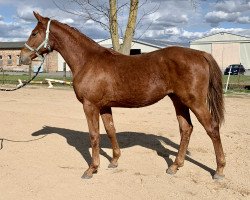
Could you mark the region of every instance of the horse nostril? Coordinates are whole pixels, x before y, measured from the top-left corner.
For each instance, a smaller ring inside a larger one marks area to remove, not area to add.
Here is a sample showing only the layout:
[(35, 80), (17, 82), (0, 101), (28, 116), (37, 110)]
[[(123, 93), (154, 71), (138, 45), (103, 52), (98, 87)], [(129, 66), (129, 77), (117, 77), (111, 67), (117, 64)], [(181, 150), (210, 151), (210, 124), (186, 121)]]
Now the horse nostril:
[(20, 66), (23, 62), (23, 57), (21, 56), (20, 56), (18, 65), (19, 64)]
[(29, 64), (29, 61), (28, 57), (24, 56), (20, 56), (19, 63), (20, 65), (25, 64), (23, 65)]

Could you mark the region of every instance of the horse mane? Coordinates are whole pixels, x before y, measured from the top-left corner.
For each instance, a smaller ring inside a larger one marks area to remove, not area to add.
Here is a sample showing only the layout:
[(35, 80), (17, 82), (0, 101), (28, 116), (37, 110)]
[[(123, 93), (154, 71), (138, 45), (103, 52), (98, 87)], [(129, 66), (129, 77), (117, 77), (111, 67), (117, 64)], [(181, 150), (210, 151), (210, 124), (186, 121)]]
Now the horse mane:
[(84, 37), (84, 39), (99, 47), (101, 47), (99, 44), (89, 37), (84, 34), (78, 29), (69, 25), (65, 23), (60, 22), (56, 20), (55, 21), (59, 26), (63, 26), (69, 33), (73, 35), (77, 34), (82, 37)]
[(114, 55), (118, 55), (122, 54), (118, 52), (111, 48), (107, 48), (102, 46), (89, 37), (87, 36), (78, 29), (69, 25), (65, 23), (60, 22), (56, 20), (54, 21), (60, 26), (61, 26), (65, 27), (68, 32), (73, 35), (77, 34), (81, 37), (82, 37), (86, 40), (93, 44), (94, 45), (98, 48), (101, 48), (107, 52), (107, 51), (112, 54)]

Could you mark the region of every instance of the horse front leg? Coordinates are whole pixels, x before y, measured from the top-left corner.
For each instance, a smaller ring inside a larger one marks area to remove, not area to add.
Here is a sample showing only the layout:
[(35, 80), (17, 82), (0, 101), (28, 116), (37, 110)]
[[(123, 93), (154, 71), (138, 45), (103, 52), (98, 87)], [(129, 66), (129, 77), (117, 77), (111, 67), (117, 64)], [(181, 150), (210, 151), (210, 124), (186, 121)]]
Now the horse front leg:
[(89, 129), (90, 139), (92, 150), (92, 159), (91, 163), (89, 167), (84, 173), (82, 177), (82, 178), (87, 179), (92, 178), (93, 174), (93, 173), (97, 172), (100, 162), (100, 158), (99, 154), (100, 150), (99, 144), (100, 144), (99, 122), (99, 119), (100, 109), (90, 102), (86, 100), (84, 100), (83, 104), (83, 108), (85, 113)]
[(110, 168), (114, 168), (118, 166), (118, 160), (121, 154), (118, 142), (117, 143), (116, 132), (114, 125), (112, 114), (112, 111), (110, 107), (104, 107), (106, 108), (102, 108), (100, 112), (103, 123), (106, 131), (111, 142), (112, 147), (113, 151), (113, 157), (108, 167)]

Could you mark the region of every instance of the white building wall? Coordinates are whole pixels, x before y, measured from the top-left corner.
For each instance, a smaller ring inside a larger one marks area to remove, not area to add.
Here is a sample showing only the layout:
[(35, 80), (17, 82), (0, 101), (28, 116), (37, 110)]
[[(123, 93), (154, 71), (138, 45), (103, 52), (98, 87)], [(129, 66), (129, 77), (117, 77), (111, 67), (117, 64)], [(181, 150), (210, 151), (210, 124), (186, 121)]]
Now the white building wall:
[(207, 52), (208, 53), (212, 53), (212, 45), (210, 44), (194, 44), (192, 45), (191, 43), (190, 48), (198, 50)]
[(246, 69), (250, 69), (250, 43), (241, 43), (240, 46), (240, 61), (242, 64)]
[[(162, 48), (155, 46), (146, 43), (138, 42), (133, 42), (132, 45), (131, 49), (141, 49), (141, 53), (146, 53), (151, 52)], [(111, 39), (106, 39), (108, 40), (104, 40), (97, 42), (102, 46), (108, 48), (112, 48), (112, 43)], [(62, 56), (58, 53), (59, 54), (58, 59), (58, 71), (63, 71), (63, 63), (65, 62)], [(67, 64), (66, 67), (66, 71), (70, 71), (70, 69)], [(122, 43), (122, 41), (120, 38), (120, 43)]]
[(223, 72), (225, 68), (231, 64), (239, 64), (240, 62), (240, 43), (229, 43), (225, 44), (219, 43), (213, 43), (212, 46), (212, 54), (215, 59)]
[(198, 39), (190, 43), (190, 48), (199, 50), (207, 52), (212, 54), (215, 59), (218, 63), (222, 71), (229, 65), (232, 64), (237, 64), (242, 63), (246, 69), (250, 69), (250, 38), (248, 37), (241, 36), (227, 33), (220, 33)]
[(133, 41), (131, 48), (132, 49), (141, 49), (141, 53), (146, 53), (154, 51), (159, 49), (159, 48), (143, 44), (138, 43), (134, 43)]
[[(61, 55), (62, 54), (58, 53), (58, 71), (63, 71), (63, 65), (65, 61)], [(70, 69), (67, 63), (66, 64), (66, 71), (70, 71)]]

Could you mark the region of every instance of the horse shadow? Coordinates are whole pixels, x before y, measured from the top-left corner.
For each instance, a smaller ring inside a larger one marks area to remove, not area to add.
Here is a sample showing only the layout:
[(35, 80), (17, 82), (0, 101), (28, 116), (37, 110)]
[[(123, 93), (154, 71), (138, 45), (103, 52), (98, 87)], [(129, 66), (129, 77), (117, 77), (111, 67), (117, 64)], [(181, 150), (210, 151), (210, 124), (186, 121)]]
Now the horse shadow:
[[(164, 159), (169, 167), (173, 162), (169, 155), (177, 156), (177, 152), (168, 149), (163, 146), (167, 145), (170, 146), (178, 151), (179, 145), (175, 143), (169, 139), (164, 137), (151, 134), (147, 134), (139, 132), (117, 132), (117, 138), (118, 142), (121, 149), (136, 146), (138, 145), (143, 147), (149, 149), (156, 151), (158, 155)], [(89, 165), (91, 162), (91, 156), (89, 151), (90, 145), (89, 133), (85, 132), (76, 131), (74, 130), (56, 127), (45, 126), (39, 130), (32, 133), (32, 136), (37, 136), (53, 134), (57, 134), (65, 138), (70, 146), (73, 146), (82, 156)], [(112, 148), (109, 138), (106, 134), (102, 134), (100, 144), (100, 154), (105, 157), (111, 162), (111, 157), (101, 148)], [(184, 159), (196, 165), (210, 173), (212, 175), (216, 172), (209, 167), (195, 160), (189, 156), (189, 151)]]

